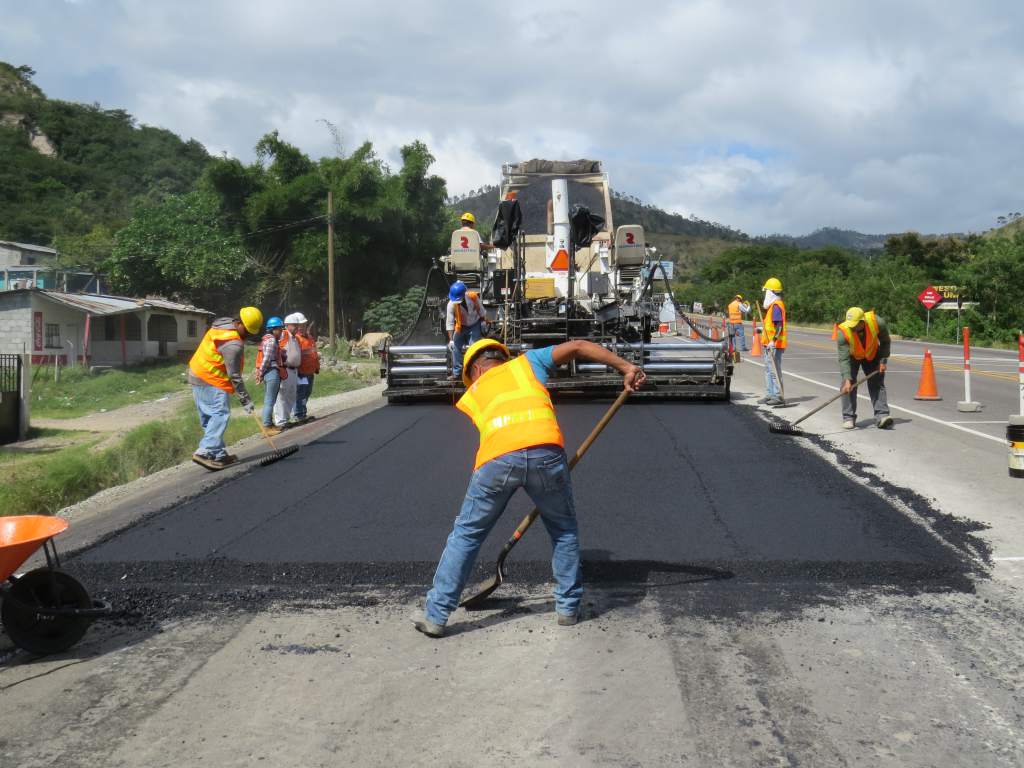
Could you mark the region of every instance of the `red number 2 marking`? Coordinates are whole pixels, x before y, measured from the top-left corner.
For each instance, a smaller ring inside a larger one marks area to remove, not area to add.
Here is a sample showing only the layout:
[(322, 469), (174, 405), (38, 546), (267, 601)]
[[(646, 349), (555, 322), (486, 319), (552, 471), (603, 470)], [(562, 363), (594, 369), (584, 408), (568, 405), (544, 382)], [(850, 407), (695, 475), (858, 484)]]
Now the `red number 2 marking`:
[(633, 232), (626, 232), (626, 243), (630, 245), (635, 245), (635, 236)]
[(468, 236), (462, 236), (460, 240), (462, 249), (463, 248), (468, 248), (469, 246)]

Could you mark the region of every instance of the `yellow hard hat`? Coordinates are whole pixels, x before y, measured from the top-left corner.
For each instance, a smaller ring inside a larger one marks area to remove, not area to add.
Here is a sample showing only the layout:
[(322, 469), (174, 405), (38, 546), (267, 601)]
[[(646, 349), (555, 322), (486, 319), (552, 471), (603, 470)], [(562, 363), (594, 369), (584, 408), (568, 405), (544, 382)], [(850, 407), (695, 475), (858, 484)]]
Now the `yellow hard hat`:
[(781, 281), (775, 277), (771, 277), (763, 284), (763, 290), (770, 290), (776, 293), (782, 292), (783, 288)]
[(859, 307), (850, 307), (847, 312), (845, 321), (841, 325), (849, 329), (852, 329), (865, 318), (865, 313), (863, 309)]
[(462, 374), (464, 384), (468, 387), (472, 384), (469, 374), (470, 367), (475, 356), (480, 353), (489, 348), (496, 348), (501, 350), (505, 354), (506, 358), (510, 357), (510, 353), (507, 347), (500, 342), (494, 339), (485, 338), (478, 341), (471, 345), (466, 351), (464, 355)]
[(460, 221), (467, 221), (475, 224), (476, 222), (475, 216), (470, 212), (464, 212), (460, 218)]
[(736, 294), (734, 298), (742, 301), (743, 300), (743, 296), (739, 294)]
[(239, 313), (239, 318), (249, 333), (254, 335), (259, 332), (263, 324), (263, 314), (258, 308), (250, 306), (242, 308)]

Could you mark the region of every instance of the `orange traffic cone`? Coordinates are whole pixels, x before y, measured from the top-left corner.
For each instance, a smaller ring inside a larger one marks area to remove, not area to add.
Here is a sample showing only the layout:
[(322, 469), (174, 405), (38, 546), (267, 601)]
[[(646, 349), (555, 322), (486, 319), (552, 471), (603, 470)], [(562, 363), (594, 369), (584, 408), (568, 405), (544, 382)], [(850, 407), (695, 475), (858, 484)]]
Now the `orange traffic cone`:
[(716, 326), (711, 329), (711, 338), (716, 341), (719, 340), (719, 332)]
[(838, 334), (838, 324), (834, 322), (831, 336), (831, 340), (836, 342)]
[(756, 321), (752, 323), (752, 337), (751, 356), (758, 357), (762, 355), (762, 349), (760, 337), (758, 330)]
[(699, 336), (695, 325), (690, 325), (690, 338), (693, 340), (699, 340)]
[(931, 352), (926, 347), (917, 393), (913, 399), (920, 400), (936, 401), (942, 399), (938, 394), (934, 368)]

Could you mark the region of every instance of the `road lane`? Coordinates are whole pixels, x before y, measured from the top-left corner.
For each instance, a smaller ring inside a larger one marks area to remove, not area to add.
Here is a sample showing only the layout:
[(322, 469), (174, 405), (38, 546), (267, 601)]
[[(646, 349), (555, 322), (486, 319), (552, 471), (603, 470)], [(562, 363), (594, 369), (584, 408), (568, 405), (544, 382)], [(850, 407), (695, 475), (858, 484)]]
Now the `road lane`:
[[(886, 377), (889, 402), (947, 423), (955, 423), (989, 436), (1000, 442), (1004, 440), (1007, 415), (1019, 413), (1019, 397), (1016, 350), (972, 349), (972, 398), (983, 406), (979, 413), (962, 413), (957, 410), (957, 402), (964, 399), (962, 349), (952, 345), (895, 340)], [(789, 346), (783, 358), (783, 378), (788, 373), (800, 374), (829, 387), (838, 387), (838, 367), (835, 342), (831, 341), (829, 332), (792, 327), (789, 334)], [(915, 401), (925, 348), (932, 351), (940, 401)], [(862, 401), (858, 406), (858, 419), (870, 418), (870, 405)], [(841, 419), (840, 404), (833, 406), (837, 419)]]
[[(906, 565), (915, 574), (933, 567), (937, 573), (963, 572), (967, 563), (885, 499), (839, 472), (825, 459), (793, 440), (767, 440), (764, 422), (745, 408), (726, 403), (635, 402), (622, 409), (573, 474), (585, 559), (596, 569), (611, 563), (707, 564), (753, 574), (783, 565), (788, 573), (819, 574), (823, 567), (845, 562), (856, 579), (888, 578)], [(394, 563), (410, 564), (404, 577), (413, 584), (428, 580), (466, 488), (475, 440), (470, 423), (449, 405), (416, 405), (379, 409), (307, 446), (287, 461), (243, 475), (203, 496), (148, 519), (80, 556), (85, 563), (207, 563), (320, 563), (360, 565), (357, 573), (394, 579)], [(570, 447), (579, 444), (608, 404), (566, 402), (557, 407)], [(541, 525), (518, 546), (514, 561), (534, 563), (536, 579), (547, 580), (550, 548)], [(489, 563), (530, 503), (519, 493), (482, 552), (482, 560)]]

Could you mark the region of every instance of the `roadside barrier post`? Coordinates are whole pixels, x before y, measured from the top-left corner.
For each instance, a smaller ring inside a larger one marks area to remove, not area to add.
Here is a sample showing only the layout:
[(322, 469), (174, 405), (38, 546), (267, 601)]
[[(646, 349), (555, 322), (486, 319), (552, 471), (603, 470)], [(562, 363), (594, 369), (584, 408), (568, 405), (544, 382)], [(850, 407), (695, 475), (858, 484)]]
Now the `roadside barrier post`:
[(1018, 360), (1019, 382), (1019, 415), (1024, 419), (1024, 332), (1020, 332), (1018, 340)]
[(1019, 402), (1019, 415), (1009, 417), (1006, 435), (1009, 445), (1008, 461), (1009, 467), (1008, 472), (1011, 477), (1024, 478), (1024, 332), (1020, 332), (1018, 340)]
[(971, 378), (970, 339), (969, 327), (964, 326), (962, 330), (963, 342), (963, 354), (964, 376), (965, 395), (964, 400), (957, 403), (957, 411), (966, 413), (981, 411), (981, 404), (977, 402), (972, 401), (971, 394)]

